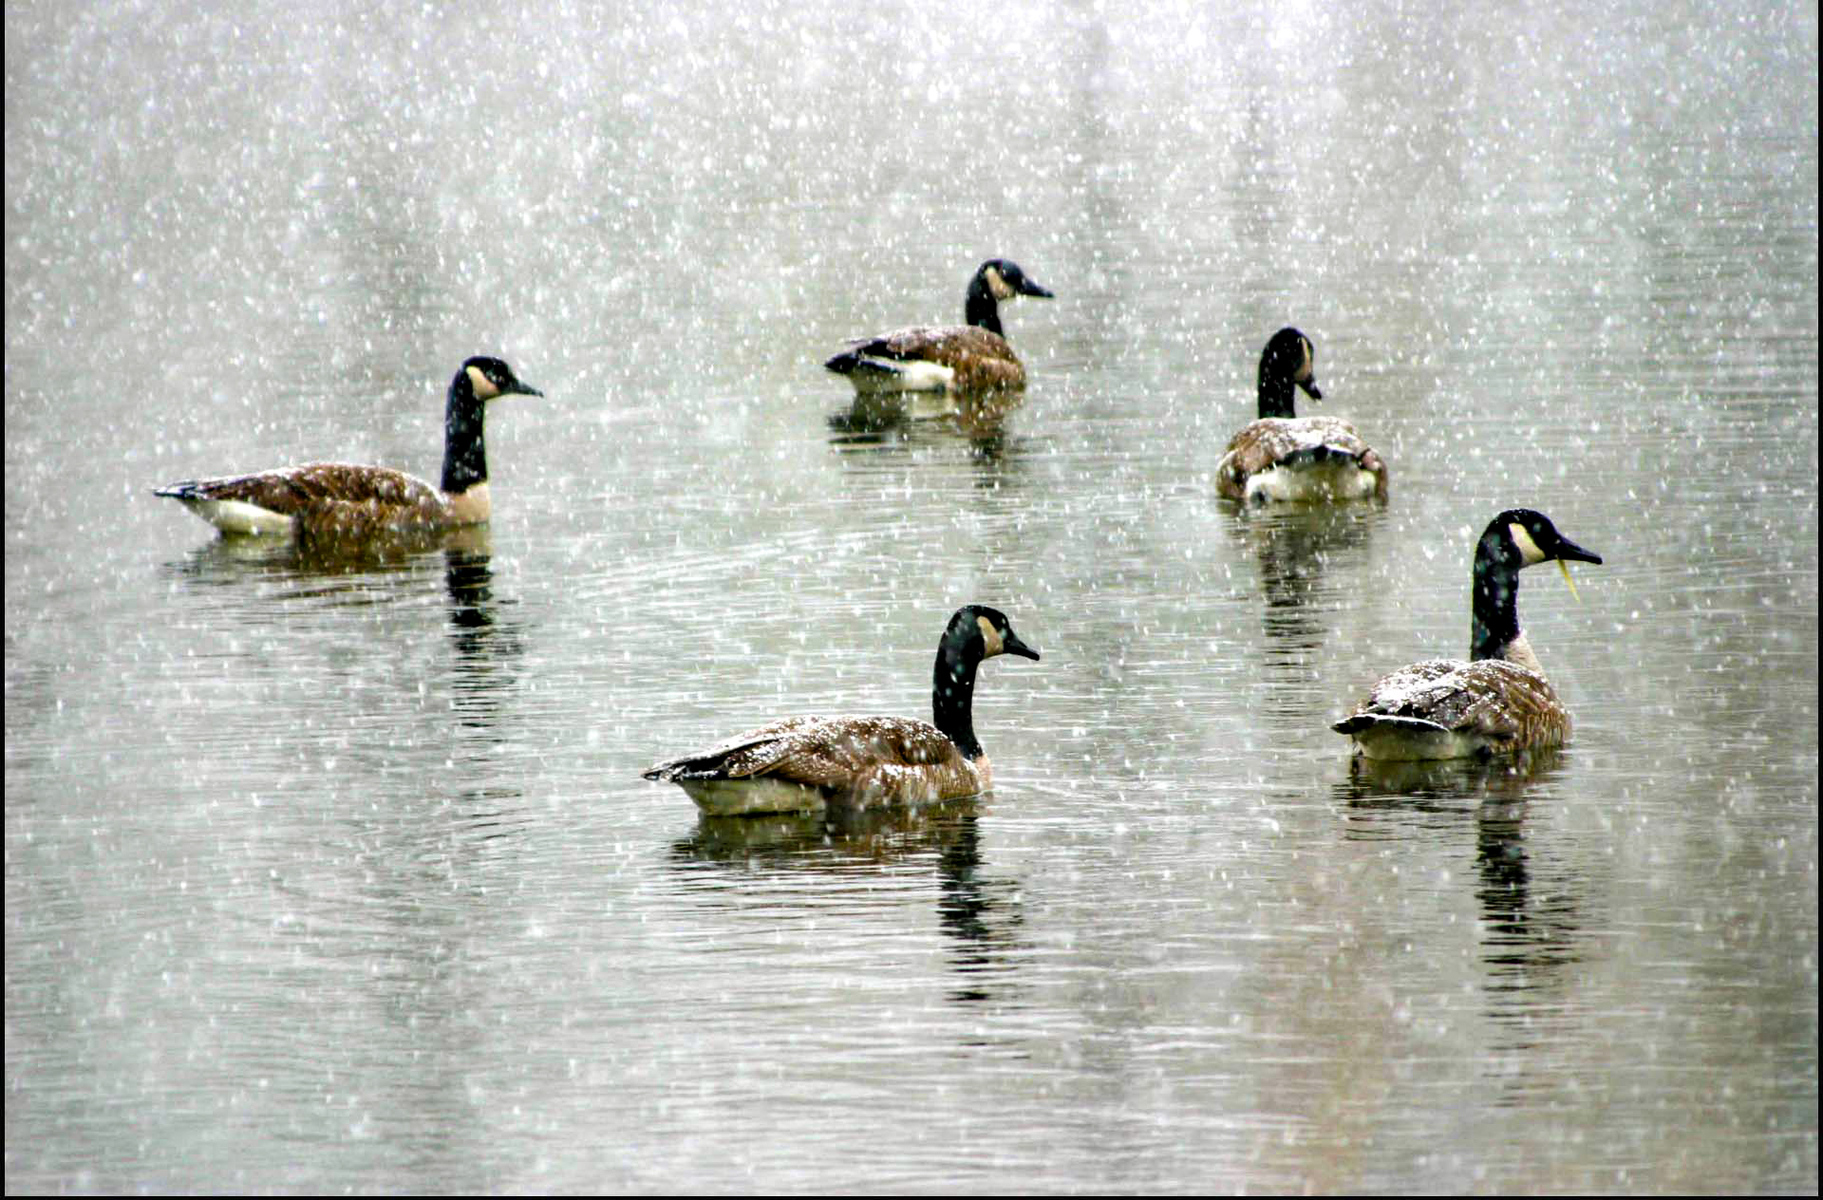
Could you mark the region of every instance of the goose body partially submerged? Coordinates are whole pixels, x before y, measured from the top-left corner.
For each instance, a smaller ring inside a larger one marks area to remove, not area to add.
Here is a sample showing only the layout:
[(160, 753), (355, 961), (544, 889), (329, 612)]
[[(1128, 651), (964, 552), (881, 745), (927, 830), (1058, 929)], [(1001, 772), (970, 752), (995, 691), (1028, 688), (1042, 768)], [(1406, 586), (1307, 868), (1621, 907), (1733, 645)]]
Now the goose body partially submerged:
[(705, 814), (715, 816), (816, 810), (832, 804), (866, 807), (918, 804), (973, 795), (992, 787), (992, 770), (972, 727), (972, 694), (978, 665), (985, 659), (1005, 653), (1036, 660), (1040, 655), (1017, 638), (1003, 612), (972, 604), (956, 611), (945, 629), (934, 664), (933, 722), (888, 716), (784, 718), (742, 733), (705, 751), (662, 762), (642, 773), (645, 779), (679, 784)]
[(999, 314), (999, 303), (1021, 296), (1052, 298), (1053, 293), (1030, 279), (1018, 265), (1004, 258), (984, 261), (970, 281), (965, 298), (965, 324), (958, 326), (916, 326), (856, 340), (824, 363), (828, 370), (846, 376), (859, 393), (944, 391), (965, 392), (1024, 388), (1026, 369), (1005, 338)]
[(1350, 713), (1331, 728), (1351, 738), (1357, 752), (1374, 760), (1418, 760), (1495, 757), (1562, 746), (1570, 737), (1571, 721), (1518, 625), (1516, 603), (1519, 571), (1540, 562), (1557, 561), (1569, 581), (1568, 560), (1601, 564), (1602, 558), (1563, 537), (1545, 515), (1525, 508), (1502, 512), (1488, 526), (1478, 542), (1473, 572), (1471, 660), (1432, 660), (1411, 664), (1380, 679)]
[(1258, 377), (1258, 418), (1235, 435), (1215, 471), (1217, 491), (1226, 498), (1251, 502), (1345, 500), (1387, 496), (1386, 464), (1347, 421), (1328, 416), (1296, 417), (1294, 389), (1302, 389), (1311, 399), (1322, 399), (1314, 374), (1314, 348), (1306, 336), (1289, 326), (1275, 334), (1262, 352)]
[(446, 403), (445, 457), (440, 487), (392, 468), (335, 463), (316, 463), (237, 476), (184, 481), (157, 488), (154, 494), (174, 499), (225, 534), (294, 536), (322, 541), (344, 541), (388, 534), (433, 533), (489, 521), (491, 508), (484, 439), (484, 412), (487, 402), (508, 395), (543, 395), (518, 379), (503, 360), (480, 356), (468, 359), (450, 382)]

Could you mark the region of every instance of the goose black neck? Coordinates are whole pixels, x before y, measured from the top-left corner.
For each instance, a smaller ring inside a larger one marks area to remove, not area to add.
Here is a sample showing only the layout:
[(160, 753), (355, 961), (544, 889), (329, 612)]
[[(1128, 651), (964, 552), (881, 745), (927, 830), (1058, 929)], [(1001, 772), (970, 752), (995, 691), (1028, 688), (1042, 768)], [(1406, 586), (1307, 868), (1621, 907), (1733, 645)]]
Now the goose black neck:
[(1506, 648), (1521, 633), (1516, 611), (1520, 569), (1524, 564), (1518, 547), (1508, 538), (1491, 528), (1478, 543), (1473, 571), (1472, 620), (1470, 660), (1503, 659)]
[(446, 493), (459, 494), (488, 479), (484, 441), (484, 401), (476, 396), (466, 368), (457, 372), (449, 387), (446, 409), (446, 447), (441, 486)]
[(1258, 381), (1258, 417), (1262, 419), (1271, 418), (1295, 418), (1294, 392), (1295, 384), (1291, 377), (1274, 368), (1269, 354), (1261, 359)]
[(998, 304), (991, 290), (985, 274), (977, 274), (970, 283), (965, 300), (965, 321), (968, 325), (981, 327), (995, 334), (1005, 336), (998, 314)]
[(968, 645), (963, 642), (966, 632), (952, 629), (946, 635), (936, 657), (933, 675), (933, 724), (954, 743), (966, 759), (975, 760), (984, 753), (974, 734), (972, 723), (972, 695), (980, 660), (978, 651), (971, 653)]

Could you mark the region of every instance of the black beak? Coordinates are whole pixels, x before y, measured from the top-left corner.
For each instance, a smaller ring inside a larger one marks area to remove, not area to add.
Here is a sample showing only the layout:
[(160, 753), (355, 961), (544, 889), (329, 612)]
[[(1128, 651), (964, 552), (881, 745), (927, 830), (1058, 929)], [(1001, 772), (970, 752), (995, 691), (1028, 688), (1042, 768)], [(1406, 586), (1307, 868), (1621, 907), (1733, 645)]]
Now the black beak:
[(1021, 641), (1016, 634), (1008, 630), (1003, 640), (1002, 648), (1003, 653), (1016, 655), (1036, 661), (1040, 659), (1039, 653)]
[(1559, 543), (1555, 549), (1554, 557), (1560, 560), (1580, 561), (1600, 565), (1603, 561), (1600, 556), (1579, 546), (1567, 539), (1560, 536)]
[(1310, 397), (1314, 400), (1322, 400), (1322, 394), (1313, 377), (1310, 379), (1298, 382), (1298, 386)]
[(1020, 282), (1019, 291), (1021, 295), (1040, 298), (1054, 298), (1054, 293), (1026, 277)]

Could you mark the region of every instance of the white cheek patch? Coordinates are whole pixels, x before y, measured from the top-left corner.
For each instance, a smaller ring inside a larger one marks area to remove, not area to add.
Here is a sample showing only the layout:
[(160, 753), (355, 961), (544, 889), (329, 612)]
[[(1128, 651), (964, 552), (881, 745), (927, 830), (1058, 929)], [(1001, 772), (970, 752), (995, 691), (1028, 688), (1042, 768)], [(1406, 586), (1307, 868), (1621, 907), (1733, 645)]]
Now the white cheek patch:
[(482, 400), (488, 400), (496, 397), (501, 394), (499, 389), (486, 374), (476, 367), (470, 366), (467, 371), (474, 394)]
[(1294, 380), (1296, 382), (1308, 382), (1314, 375), (1314, 357), (1312, 348), (1308, 339), (1300, 338), (1300, 345), (1302, 352), (1302, 361)]
[(984, 273), (990, 292), (996, 300), (1003, 301), (1013, 298), (1014, 290), (1008, 285), (997, 268), (990, 268)]
[(1546, 560), (1546, 556), (1523, 525), (1517, 522), (1509, 523), (1509, 534), (1521, 553), (1525, 565), (1534, 565)]
[(991, 657), (1004, 653), (1004, 641), (1001, 635), (986, 617), (978, 616), (977, 621), (982, 633), (985, 647), (984, 657)]

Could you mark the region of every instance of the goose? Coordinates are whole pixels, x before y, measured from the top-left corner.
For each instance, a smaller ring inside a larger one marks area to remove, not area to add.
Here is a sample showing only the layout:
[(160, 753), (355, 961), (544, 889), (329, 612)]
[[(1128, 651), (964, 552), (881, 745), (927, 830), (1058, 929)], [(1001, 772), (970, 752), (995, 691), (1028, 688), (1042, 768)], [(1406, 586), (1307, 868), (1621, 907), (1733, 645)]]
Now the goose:
[(1261, 354), (1258, 378), (1258, 418), (1236, 434), (1216, 468), (1217, 492), (1225, 498), (1253, 502), (1386, 498), (1388, 470), (1378, 454), (1364, 443), (1351, 424), (1336, 417), (1294, 417), (1294, 385), (1316, 401), (1323, 397), (1314, 379), (1314, 349), (1308, 337), (1289, 326), (1274, 334)]
[(485, 403), (506, 395), (544, 395), (517, 378), (506, 363), (496, 358), (478, 356), (467, 359), (449, 384), (446, 411), (446, 445), (441, 487), (388, 467), (316, 463), (245, 475), (177, 482), (155, 489), (155, 495), (174, 499), (227, 535), (271, 534), (329, 541), (394, 533), (428, 533), (487, 522), (491, 514), (483, 431)]
[(1574, 592), (1567, 561), (1602, 564), (1601, 557), (1564, 538), (1546, 516), (1530, 509), (1510, 509), (1495, 516), (1479, 539), (1474, 560), (1470, 662), (1438, 659), (1411, 664), (1377, 681), (1366, 698), (1331, 728), (1353, 739), (1355, 751), (1369, 759), (1406, 761), (1490, 757), (1559, 747), (1569, 739), (1571, 722), (1519, 626), (1516, 602), (1519, 572), (1525, 567), (1555, 559)]
[(999, 316), (998, 302), (1024, 296), (1054, 299), (1054, 293), (1031, 280), (1016, 263), (995, 257), (982, 263), (967, 286), (963, 326), (923, 326), (906, 328), (854, 341), (824, 364), (828, 370), (847, 376), (859, 393), (939, 391), (968, 392), (1025, 387), (1025, 369), (1005, 338)]
[(833, 803), (862, 808), (924, 803), (973, 795), (991, 787), (993, 773), (972, 726), (972, 698), (977, 668), (984, 659), (1007, 653), (1037, 661), (1040, 654), (1019, 639), (1004, 614), (990, 607), (969, 604), (953, 613), (942, 636), (934, 664), (933, 723), (893, 716), (793, 717), (776, 721), (730, 738), (711, 749), (662, 762), (641, 773), (646, 780), (678, 783), (707, 816), (820, 810)]

